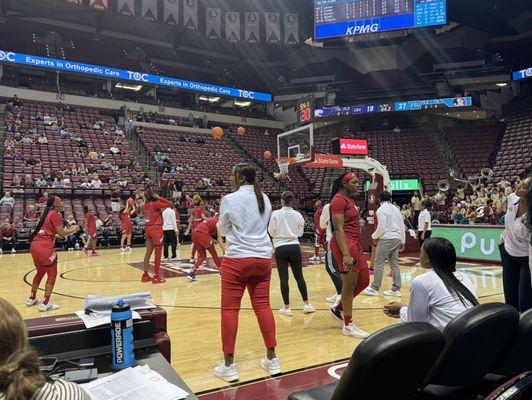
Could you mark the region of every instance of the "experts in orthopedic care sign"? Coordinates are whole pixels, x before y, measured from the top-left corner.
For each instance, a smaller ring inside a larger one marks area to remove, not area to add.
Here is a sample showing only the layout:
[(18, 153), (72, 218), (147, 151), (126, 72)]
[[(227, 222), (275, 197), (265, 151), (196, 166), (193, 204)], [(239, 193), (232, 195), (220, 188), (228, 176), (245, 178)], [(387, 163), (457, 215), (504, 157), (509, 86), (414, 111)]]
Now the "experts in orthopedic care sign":
[(339, 139), (340, 154), (345, 155), (368, 155), (368, 140), (344, 139)]
[(109, 67), (92, 65), (69, 61), (28, 55), (0, 50), (0, 62), (30, 66), (34, 67), (68, 72), (109, 79), (114, 79), (144, 84), (150, 84), (158, 86), (170, 87), (175, 89), (207, 94), (217, 95), (255, 101), (271, 102), (272, 98), (271, 94), (208, 84), (149, 74), (132, 71), (121, 70)]
[(525, 69), (519, 71), (513, 72), (513, 80), (515, 81), (532, 78), (532, 67)]
[(458, 258), (463, 259), (494, 261), (500, 261), (500, 254), (498, 244), (502, 233), (504, 229), (503, 227), (481, 228), (471, 225), (444, 225), (442, 226), (434, 225), (432, 229), (432, 237), (438, 237), (445, 238), (452, 242), (456, 250)]

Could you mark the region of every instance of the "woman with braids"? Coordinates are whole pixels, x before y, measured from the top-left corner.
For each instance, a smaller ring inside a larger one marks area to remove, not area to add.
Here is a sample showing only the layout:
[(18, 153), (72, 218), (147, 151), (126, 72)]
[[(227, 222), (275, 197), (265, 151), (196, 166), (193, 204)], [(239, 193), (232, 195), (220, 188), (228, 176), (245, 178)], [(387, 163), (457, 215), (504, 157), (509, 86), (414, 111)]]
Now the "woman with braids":
[(426, 322), (441, 330), (453, 319), (468, 309), (479, 304), (475, 292), (474, 286), (468, 275), (456, 270), (456, 252), (452, 243), (446, 239), (440, 238), (429, 238), (423, 245), (421, 249), (420, 260), (421, 267), (429, 271), (412, 280), (409, 305), (404, 305), (397, 301), (392, 301), (384, 307), (385, 314), (391, 317), (400, 318), (402, 322)]
[(331, 310), (335, 318), (343, 321), (342, 335), (365, 339), (369, 334), (356, 326), (352, 321), (353, 299), (363, 291), (369, 284), (369, 268), (363, 251), (359, 241), (360, 236), (359, 211), (352, 196), (357, 193), (358, 177), (352, 172), (348, 172), (339, 176), (332, 185), (332, 199), (330, 204), (331, 224), (333, 235), (330, 245), (330, 249), (336, 262), (336, 267), (342, 279), (342, 289), (341, 298)]
[[(152, 281), (153, 284), (161, 284), (167, 282), (159, 275), (162, 256), (164, 238), (163, 229), (163, 221), (162, 212), (168, 207), (172, 207), (172, 202), (161, 197), (152, 189), (149, 187), (146, 191), (146, 202), (143, 207), (143, 213), (146, 223), (145, 227), (146, 247), (146, 251), (144, 259), (144, 273), (141, 279), (142, 283)], [(148, 270), (150, 257), (155, 250), (154, 271), (154, 276), (150, 277)]]
[(63, 221), (59, 212), (62, 210), (63, 206), (61, 199), (57, 196), (50, 196), (46, 202), (46, 206), (38, 223), (30, 235), (31, 244), (30, 251), (37, 271), (33, 281), (30, 296), (26, 302), (26, 306), (33, 306), (39, 303), (36, 297), (37, 291), (44, 276), (48, 276), (46, 283), (44, 299), (39, 306), (39, 311), (43, 312), (56, 310), (60, 307), (49, 302), (53, 290), (57, 274), (57, 264), (58, 258), (55, 248), (55, 239), (56, 235), (65, 238), (79, 231), (80, 228), (77, 225), (67, 229), (63, 228)]
[(237, 164), (233, 169), (230, 177), (231, 185), (235, 192), (224, 197), (221, 203), (219, 221), (217, 225), (220, 236), (226, 236), (226, 250), (222, 264), (221, 281), (221, 331), (224, 361), (213, 370), (214, 376), (229, 382), (238, 380), (239, 376), (234, 360), (235, 346), (241, 300), (247, 287), (251, 301), (263, 338), (266, 349), (266, 357), (261, 360), (260, 366), (272, 375), (280, 373), (281, 369), (276, 353), (275, 322), (270, 303), (270, 292), (272, 246), (267, 230), (271, 212), (271, 205), (268, 197), (262, 193), (256, 178), (256, 171), (251, 164)]
[(27, 336), (24, 322), (18, 311), (8, 302), (0, 298), (0, 400), (53, 400), (57, 399), (66, 400), (89, 400), (89, 396), (78, 386), (74, 383), (61, 380), (49, 380), (41, 373), (38, 355), (27, 346)]

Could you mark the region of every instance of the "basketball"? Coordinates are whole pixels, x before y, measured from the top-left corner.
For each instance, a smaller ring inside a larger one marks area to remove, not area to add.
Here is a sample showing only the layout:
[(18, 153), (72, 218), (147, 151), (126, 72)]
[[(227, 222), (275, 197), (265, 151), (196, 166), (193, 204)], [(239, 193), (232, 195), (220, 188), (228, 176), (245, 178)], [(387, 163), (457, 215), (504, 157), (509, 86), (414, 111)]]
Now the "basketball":
[(267, 160), (271, 159), (272, 155), (272, 152), (270, 151), (265, 151), (263, 155), (265, 157), (263, 158)]
[(133, 198), (129, 198), (127, 201), (127, 204), (131, 207), (133, 207), (135, 204), (135, 200)]
[(219, 139), (223, 136), (224, 133), (222, 128), (220, 127), (216, 127), (212, 129), (212, 134), (214, 138)]
[(238, 127), (237, 131), (237, 135), (240, 136), (241, 136), (245, 135), (246, 131), (247, 130), (243, 127)]

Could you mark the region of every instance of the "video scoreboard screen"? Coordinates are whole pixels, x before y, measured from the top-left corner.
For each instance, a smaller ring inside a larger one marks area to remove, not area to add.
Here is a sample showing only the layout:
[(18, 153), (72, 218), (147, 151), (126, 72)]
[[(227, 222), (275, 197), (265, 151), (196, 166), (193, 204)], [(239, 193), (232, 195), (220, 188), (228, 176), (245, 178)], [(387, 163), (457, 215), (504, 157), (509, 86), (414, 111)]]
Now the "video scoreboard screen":
[(338, 37), (366, 34), (388, 31), (443, 25), (447, 24), (446, 0), (314, 0), (314, 31), (316, 40)]
[(311, 122), (314, 117), (314, 112), (313, 99), (309, 98), (300, 100), (297, 104), (297, 116), (299, 126), (305, 125)]

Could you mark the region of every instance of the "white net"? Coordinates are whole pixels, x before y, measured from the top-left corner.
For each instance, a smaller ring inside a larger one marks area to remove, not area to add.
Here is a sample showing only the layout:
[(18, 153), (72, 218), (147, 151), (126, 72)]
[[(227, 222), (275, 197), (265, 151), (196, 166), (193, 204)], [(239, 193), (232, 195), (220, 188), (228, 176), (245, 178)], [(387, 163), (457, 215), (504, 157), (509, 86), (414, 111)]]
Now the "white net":
[(275, 173), (274, 175), (275, 179), (290, 179), (289, 176), (289, 167), (293, 161), (292, 162), (292, 158), (288, 157), (281, 157), (276, 160), (279, 168), (279, 173)]

